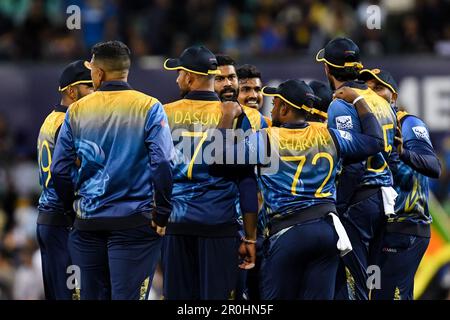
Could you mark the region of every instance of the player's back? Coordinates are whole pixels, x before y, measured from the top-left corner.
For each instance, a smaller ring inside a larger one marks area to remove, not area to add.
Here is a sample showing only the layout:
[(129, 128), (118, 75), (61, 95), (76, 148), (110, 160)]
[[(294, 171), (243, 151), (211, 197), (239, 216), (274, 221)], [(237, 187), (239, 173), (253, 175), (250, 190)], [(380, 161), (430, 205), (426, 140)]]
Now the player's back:
[[(388, 102), (378, 95), (364, 84), (352, 83), (351, 88), (357, 92), (361, 96), (363, 96), (366, 102), (377, 119), (382, 128), (383, 132), (385, 147), (383, 151), (373, 156), (368, 157), (367, 161), (357, 170), (363, 170), (359, 173), (360, 179), (359, 185), (384, 186), (388, 187), (392, 185), (392, 175), (386, 160), (391, 154), (394, 142), (396, 123), (396, 116)], [(335, 99), (330, 105), (329, 110), (329, 127), (341, 130), (354, 130), (361, 133), (361, 128), (356, 110), (351, 104), (339, 99)], [(357, 168), (358, 164), (350, 166)]]
[(39, 172), (39, 180), (42, 187), (42, 192), (39, 201), (39, 210), (49, 212), (60, 212), (65, 210), (62, 202), (57, 195), (52, 182), (50, 168), (56, 141), (57, 133), (64, 120), (65, 114), (67, 107), (58, 105), (45, 119), (40, 129), (37, 144)]
[(146, 132), (152, 129), (146, 127), (149, 121), (163, 121), (164, 115), (162, 106), (158, 100), (125, 86), (119, 90), (113, 87), (109, 90), (99, 90), (71, 105), (68, 116), (77, 154), (81, 161), (76, 188), (77, 196), (74, 205), (78, 215), (85, 219), (94, 214), (96, 218), (107, 217), (119, 217), (138, 213), (151, 212), (153, 192), (149, 155), (146, 146)]
[(262, 171), (261, 177), (265, 202), (268, 209), (269, 218), (277, 218), (297, 212), (319, 204), (334, 204), (334, 198), (335, 188), (334, 184), (337, 164), (340, 159), (333, 139), (325, 124), (312, 122), (296, 126), (292, 125), (285, 125), (281, 127), (273, 127), (266, 129), (269, 138), (271, 154), (271, 166), (274, 167), (274, 161), (278, 161), (279, 169)]
[(220, 176), (211, 176), (210, 168), (203, 158), (203, 151), (209, 144), (206, 131), (217, 126), (221, 118), (221, 103), (217, 95), (213, 92), (203, 92), (195, 91), (189, 93), (185, 98), (168, 104), (164, 106), (168, 119), (176, 152), (176, 157), (174, 171), (174, 185), (172, 194), (173, 210), (169, 222), (204, 224), (208, 225), (230, 223), (235, 222), (235, 205), (238, 195), (238, 191), (235, 180)]

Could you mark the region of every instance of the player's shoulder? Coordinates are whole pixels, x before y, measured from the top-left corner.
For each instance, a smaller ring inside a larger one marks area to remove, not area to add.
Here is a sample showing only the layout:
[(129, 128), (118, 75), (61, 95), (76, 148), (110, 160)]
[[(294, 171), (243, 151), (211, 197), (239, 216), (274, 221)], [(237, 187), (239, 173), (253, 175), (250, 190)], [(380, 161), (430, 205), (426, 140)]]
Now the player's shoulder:
[(152, 96), (142, 92), (135, 90), (124, 90), (123, 93), (124, 94), (126, 99), (132, 100), (138, 102), (137, 105), (142, 105), (148, 108), (150, 108), (154, 106), (155, 105), (160, 103), (158, 99)]
[(406, 140), (413, 139), (425, 140), (429, 143), (430, 139), (428, 128), (423, 120), (415, 115), (408, 114), (403, 116), (401, 122), (402, 134)]
[(329, 114), (331, 112), (336, 112), (343, 111), (347, 112), (353, 109), (353, 108), (352, 104), (349, 103), (344, 100), (337, 98), (335, 98), (330, 104), (328, 110)]
[(185, 104), (185, 99), (181, 99), (167, 103), (163, 105), (164, 109), (170, 109), (177, 108)]
[(242, 104), (242, 108), (245, 115), (246, 115), (250, 122), (253, 129), (257, 130), (261, 128), (262, 120), (266, 121), (265, 120), (260, 112), (256, 109), (243, 105)]
[(65, 117), (65, 114), (66, 113), (54, 110), (52, 112), (47, 115), (42, 124), (40, 129), (40, 133), (51, 134), (55, 132), (60, 127), (64, 121)]
[(308, 122), (309, 126), (309, 127), (311, 130), (322, 131), (328, 131), (327, 125), (326, 123), (311, 121), (312, 122)]
[(411, 114), (408, 113), (403, 111), (399, 111), (397, 114), (397, 119), (400, 121), (402, 126), (422, 126), (426, 127), (426, 125), (424, 121), (419, 117), (415, 115)]
[(268, 117), (263, 115), (263, 117), (266, 122), (268, 127), (271, 127), (272, 125), (272, 120)]
[(102, 93), (98, 91), (94, 91), (96, 92), (91, 93), (72, 103), (68, 108), (69, 113), (73, 113), (77, 111), (77, 109), (87, 106), (88, 106), (94, 103), (97, 104), (98, 101)]
[(248, 115), (262, 116), (261, 115), (261, 113), (256, 109), (249, 107), (245, 105), (242, 105), (243, 111)]

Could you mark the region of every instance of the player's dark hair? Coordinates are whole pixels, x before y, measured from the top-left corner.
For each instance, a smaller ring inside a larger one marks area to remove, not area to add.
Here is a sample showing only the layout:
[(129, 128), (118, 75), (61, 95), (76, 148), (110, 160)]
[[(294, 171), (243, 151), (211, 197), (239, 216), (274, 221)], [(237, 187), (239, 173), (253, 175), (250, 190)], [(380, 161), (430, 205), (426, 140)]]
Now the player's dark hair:
[(218, 64), (216, 65), (220, 66), (235, 65), (235, 62), (230, 56), (226, 55), (219, 54), (215, 55)]
[(261, 72), (256, 68), (256, 66), (248, 64), (241, 65), (243, 66), (238, 67), (236, 71), (239, 80), (240, 79), (258, 78), (261, 80), (262, 80), (261, 76)]
[(115, 40), (111, 41), (102, 42), (95, 44), (92, 48), (91, 52), (95, 56), (95, 60), (101, 61), (106, 67), (108, 71), (122, 71), (130, 69), (131, 60), (130, 58), (131, 54), (130, 50), (123, 42)]
[(354, 80), (358, 79), (360, 69), (355, 66), (341, 68), (337, 68), (330, 65), (328, 65), (329, 71), (332, 76), (337, 80), (342, 82)]

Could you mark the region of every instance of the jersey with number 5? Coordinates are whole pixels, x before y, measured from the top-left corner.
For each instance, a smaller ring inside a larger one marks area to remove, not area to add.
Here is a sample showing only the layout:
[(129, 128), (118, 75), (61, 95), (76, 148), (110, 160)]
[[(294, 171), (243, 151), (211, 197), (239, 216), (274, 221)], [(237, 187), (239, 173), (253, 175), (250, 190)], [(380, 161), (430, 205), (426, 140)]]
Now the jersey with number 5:
[[(384, 141), (384, 150), (378, 154), (368, 157), (364, 164), (364, 168), (360, 175), (360, 185), (388, 186), (392, 186), (393, 182), (392, 174), (386, 161), (391, 154), (394, 142), (396, 123), (396, 116), (389, 103), (365, 85), (356, 82), (348, 84), (361, 96), (363, 96), (382, 128)], [(356, 109), (350, 104), (340, 99), (336, 99), (330, 105), (328, 112), (328, 127), (353, 132), (361, 132), (361, 128)]]

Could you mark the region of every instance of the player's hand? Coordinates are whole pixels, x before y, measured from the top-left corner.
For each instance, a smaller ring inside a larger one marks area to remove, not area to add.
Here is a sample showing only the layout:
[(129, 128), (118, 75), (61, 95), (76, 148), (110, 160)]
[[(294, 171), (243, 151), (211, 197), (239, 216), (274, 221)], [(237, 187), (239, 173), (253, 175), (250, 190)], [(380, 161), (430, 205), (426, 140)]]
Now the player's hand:
[(155, 232), (157, 232), (161, 237), (165, 235), (166, 227), (164, 227), (158, 226), (152, 219), (151, 224), (151, 228), (155, 230)]
[(242, 260), (242, 264), (239, 264), (239, 268), (247, 270), (251, 269), (255, 267), (256, 255), (256, 244), (252, 243), (250, 243), (242, 242), (239, 248), (239, 255)]
[(351, 88), (349, 87), (344, 86), (336, 90), (334, 94), (332, 95), (336, 98), (341, 99), (349, 103), (351, 103), (359, 96), (357, 92)]
[(233, 101), (225, 101), (221, 103), (221, 107), (222, 115), (233, 119), (238, 117), (242, 113), (242, 109), (241, 105), (237, 102)]
[(403, 151), (403, 141), (401, 127), (400, 123), (398, 123), (395, 134), (394, 139), (394, 146), (397, 148), (397, 152), (399, 156), (402, 155)]

